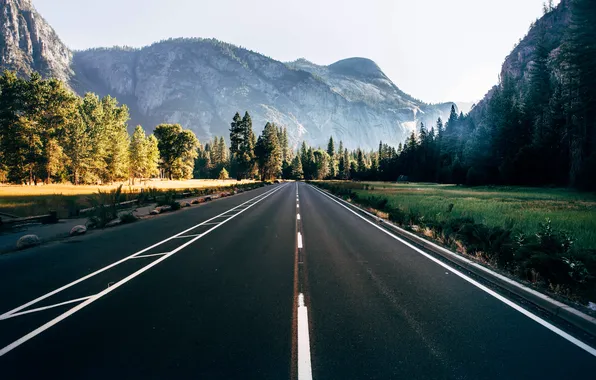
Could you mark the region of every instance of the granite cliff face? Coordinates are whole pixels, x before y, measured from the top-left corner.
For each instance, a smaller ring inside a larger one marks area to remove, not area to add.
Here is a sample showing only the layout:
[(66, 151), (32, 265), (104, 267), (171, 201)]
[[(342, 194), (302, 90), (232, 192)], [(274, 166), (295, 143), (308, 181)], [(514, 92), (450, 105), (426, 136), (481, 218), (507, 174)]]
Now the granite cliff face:
[(313, 145), (325, 146), (330, 135), (350, 148), (376, 149), (380, 140), (397, 146), (419, 122), (434, 123), (439, 116), (446, 118), (452, 104), (428, 105), (407, 95), (394, 85), (374, 62), (363, 58), (351, 58), (326, 66), (318, 66), (303, 59), (288, 63), (283, 63), (257, 53), (212, 39), (175, 39), (159, 42), (141, 49), (103, 48), (72, 52), (62, 43), (54, 31), (35, 10), (29, 0), (0, 0), (2, 7), (0, 22), (2, 26), (1, 66), (27, 75), (35, 71), (64, 80), (80, 95), (90, 91), (103, 95), (111, 95), (129, 106), (131, 114), (131, 127), (139, 123), (150, 130), (162, 122), (178, 123), (193, 130), (202, 141), (214, 135), (227, 135), (231, 119), (235, 112), (250, 111), (256, 132), (260, 132), (267, 120), (286, 127), (294, 145), (304, 139)]
[(61, 41), (48, 23), (37, 13), (29, 0), (0, 0), (0, 24), (1, 28), (0, 39), (0, 69), (6, 69), (15, 71), (21, 75), (27, 76), (36, 71), (46, 77), (56, 77), (68, 83), (73, 73), (70, 67), (72, 57), (72, 53)]
[[(531, 25), (527, 34), (515, 47), (512, 51), (505, 59), (500, 74), (501, 78), (507, 76), (513, 79), (518, 84), (529, 81), (531, 68), (533, 63), (534, 55), (536, 48), (539, 43), (543, 43), (545, 47), (550, 53), (550, 65), (556, 65), (556, 58), (561, 50), (566, 30), (569, 26), (571, 21), (571, 0), (562, 0), (555, 9), (544, 15)], [(472, 110), (471, 114), (474, 118), (479, 119), (484, 111), (488, 102), (494, 91), (493, 87), (485, 96)]]

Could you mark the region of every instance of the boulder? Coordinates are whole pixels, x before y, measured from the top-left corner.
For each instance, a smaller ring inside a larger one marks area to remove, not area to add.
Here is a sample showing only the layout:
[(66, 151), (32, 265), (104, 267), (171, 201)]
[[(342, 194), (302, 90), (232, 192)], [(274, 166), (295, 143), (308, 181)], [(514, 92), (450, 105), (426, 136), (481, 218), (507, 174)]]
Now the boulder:
[(180, 204), (181, 208), (191, 207), (191, 203), (187, 202), (181, 202)]
[(83, 225), (77, 225), (73, 227), (70, 232), (70, 236), (77, 236), (85, 234), (87, 231), (87, 227)]
[(156, 215), (160, 214), (160, 210), (159, 209), (155, 209), (151, 211), (150, 214), (151, 215)]
[(117, 218), (109, 222), (105, 225), (106, 228), (113, 227), (121, 224), (122, 222), (120, 218)]
[(30, 234), (28, 235), (22, 236), (22, 237), (18, 239), (16, 245), (19, 250), (28, 248), (36, 246), (42, 243), (41, 242), (40, 238), (36, 235)]

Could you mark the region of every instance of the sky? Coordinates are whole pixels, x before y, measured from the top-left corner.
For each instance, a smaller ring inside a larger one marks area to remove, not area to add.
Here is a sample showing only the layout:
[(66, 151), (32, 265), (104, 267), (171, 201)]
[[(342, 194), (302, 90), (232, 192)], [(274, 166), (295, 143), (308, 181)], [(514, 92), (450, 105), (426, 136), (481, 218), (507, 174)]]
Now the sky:
[(532, 21), (541, 16), (543, 0), (246, 0), (32, 0), (38, 11), (54, 28), (65, 44), (73, 49), (114, 46), (142, 47), (169, 37), (211, 37), (250, 49), (284, 62), (303, 57), (314, 63), (326, 65), (348, 57), (366, 57), (376, 62), (390, 79), (404, 91), (421, 100), (432, 103), (448, 101), (478, 101), (497, 81), (502, 63), (517, 41), (526, 34)]

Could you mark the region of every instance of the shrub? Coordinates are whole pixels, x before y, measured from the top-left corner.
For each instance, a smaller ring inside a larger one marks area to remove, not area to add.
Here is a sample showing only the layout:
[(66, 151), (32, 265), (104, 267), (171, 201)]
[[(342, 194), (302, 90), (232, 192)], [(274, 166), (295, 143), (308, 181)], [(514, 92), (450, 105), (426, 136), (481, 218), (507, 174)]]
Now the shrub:
[(224, 168), (223, 167), (218, 176), (218, 179), (223, 180), (227, 179), (229, 178), (229, 174), (227, 170)]
[(122, 184), (116, 189), (107, 192), (103, 192), (100, 190), (96, 193), (88, 197), (87, 200), (92, 209), (91, 214), (88, 219), (88, 222), (90, 226), (102, 228), (106, 226), (110, 221), (114, 220), (118, 217), (117, 206), (121, 199), (122, 191)]
[(167, 190), (157, 201), (157, 205), (159, 206), (163, 206), (167, 205), (171, 206), (175, 201), (176, 194), (175, 190)]
[(404, 224), (405, 220), (406, 220), (406, 216), (403, 211), (402, 211), (398, 208), (392, 208), (389, 212), (389, 220), (395, 223), (400, 225)]

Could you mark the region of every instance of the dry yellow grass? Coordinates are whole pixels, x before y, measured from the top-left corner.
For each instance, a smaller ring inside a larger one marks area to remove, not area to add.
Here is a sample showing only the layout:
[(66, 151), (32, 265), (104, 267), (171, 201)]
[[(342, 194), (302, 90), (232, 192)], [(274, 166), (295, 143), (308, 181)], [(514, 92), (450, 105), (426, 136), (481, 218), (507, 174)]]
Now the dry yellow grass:
[(144, 188), (171, 189), (180, 189), (203, 188), (233, 185), (241, 183), (249, 183), (255, 181), (249, 180), (238, 181), (234, 180), (203, 180), (195, 179), (193, 180), (177, 181), (159, 180), (143, 181), (141, 184), (138, 180), (133, 187), (127, 182), (117, 183), (110, 185), (82, 185), (76, 186), (69, 184), (56, 184), (31, 186), (23, 185), (0, 185), (0, 197), (28, 196), (51, 195), (85, 195), (94, 193), (99, 190), (106, 191), (114, 189), (123, 184), (123, 191), (130, 192), (138, 192)]
[[(216, 187), (231, 186), (243, 183), (255, 182), (251, 180), (238, 181), (234, 180), (187, 180), (185, 181), (150, 181), (138, 182), (133, 186), (127, 182), (108, 185), (86, 185), (76, 186), (69, 184), (57, 184), (32, 186), (16, 185), (0, 185), (0, 213), (11, 214), (23, 217), (44, 214), (51, 210), (57, 210), (61, 218), (69, 215), (69, 209), (80, 208), (87, 205), (86, 196), (100, 191), (108, 191), (116, 188), (122, 183), (124, 194), (139, 193), (142, 189), (155, 188), (165, 190), (179, 190)], [(127, 197), (136, 197), (136, 195), (127, 195)]]

